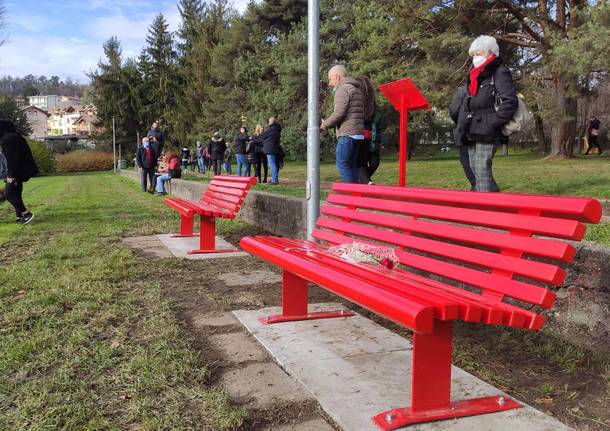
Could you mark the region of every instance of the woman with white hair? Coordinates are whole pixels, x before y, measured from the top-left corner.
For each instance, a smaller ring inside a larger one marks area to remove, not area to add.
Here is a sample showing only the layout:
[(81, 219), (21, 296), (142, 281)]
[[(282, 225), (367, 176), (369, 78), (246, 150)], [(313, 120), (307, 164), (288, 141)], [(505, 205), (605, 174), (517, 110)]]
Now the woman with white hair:
[(513, 118), (518, 106), (517, 92), (514, 86), (511, 73), (499, 57), (499, 48), (495, 38), (488, 36), (479, 36), (471, 44), (469, 54), (472, 58), (472, 65), (466, 77), (466, 86), (457, 90), (450, 108), (450, 113), (457, 125), (454, 133), (456, 145), (467, 147), (467, 158), (465, 149), (461, 149), (461, 160), (467, 177), (474, 182), (472, 190), (484, 192), (496, 192), (500, 191), (492, 172), (492, 159), (499, 145), (509, 142), (507, 137), (502, 134), (501, 128)]

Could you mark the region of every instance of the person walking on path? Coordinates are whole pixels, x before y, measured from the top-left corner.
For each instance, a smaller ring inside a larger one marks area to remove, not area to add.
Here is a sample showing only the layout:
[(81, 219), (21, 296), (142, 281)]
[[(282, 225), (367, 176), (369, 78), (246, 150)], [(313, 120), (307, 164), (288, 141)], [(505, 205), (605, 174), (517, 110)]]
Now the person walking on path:
[(508, 143), (508, 138), (502, 134), (501, 128), (513, 118), (518, 106), (517, 92), (510, 71), (499, 57), (499, 48), (495, 38), (483, 35), (476, 38), (472, 43), (469, 50), (473, 65), (466, 76), (466, 95), (463, 99), (457, 120), (456, 135), (462, 145), (466, 144), (468, 148), (469, 165), (474, 175), (474, 190), (481, 192), (499, 192), (500, 190), (493, 176), (492, 167), (493, 156), (500, 145)]
[(364, 112), (363, 110), (364, 130), (364, 140), (358, 145), (358, 151), (357, 164), (359, 176), (359, 182), (363, 184), (372, 184), (370, 170), (371, 155), (370, 150), (372, 142), (373, 117), (376, 111), (375, 89), (370, 79), (366, 76), (361, 76), (356, 79), (359, 83), (363, 99)]
[(466, 86), (460, 86), (457, 90), (453, 97), (452, 101), (449, 108), (449, 112), (450, 116), (456, 125), (454, 132), (454, 141), (459, 151), (459, 159), (466, 177), (470, 184), (470, 190), (475, 192), (475, 187), (476, 181), (474, 173), (471, 168), (468, 150), (470, 143), (467, 137), (467, 131), (463, 130), (468, 126), (468, 115), (466, 104), (466, 100), (468, 93)]
[(181, 166), (180, 161), (175, 152), (170, 151), (166, 155), (166, 166), (163, 174), (157, 177), (156, 182), (156, 195), (166, 195), (165, 183), (173, 178), (181, 178)]
[(272, 179), (271, 184), (276, 186), (279, 182), (279, 173), (282, 151), (280, 144), (282, 126), (277, 121), (275, 117), (269, 117), (269, 126), (260, 136), (263, 142), (263, 151), (266, 157), (271, 170)]
[(154, 120), (148, 132), (146, 137), (148, 138), (151, 145), (157, 154), (162, 154), (164, 146), (165, 138), (164, 134), (159, 128), (158, 121)]
[(598, 148), (598, 155), (604, 154), (598, 141), (600, 130), (600, 121), (596, 116), (592, 116), (589, 123), (588, 130), (588, 143), (589, 145), (585, 155), (588, 155), (591, 150), (594, 146)]
[[(253, 146), (254, 150), (255, 160), (255, 175), (258, 179), (258, 183), (267, 183), (268, 171), (268, 161), (266, 156), (263, 150), (263, 143), (262, 134), (264, 130), (262, 125), (257, 124), (255, 130), (254, 136), (252, 138), (251, 142)], [(262, 170), (264, 170), (264, 177), (262, 177)]]
[(185, 172), (188, 171), (190, 156), (190, 150), (186, 147), (185, 147), (181, 150), (181, 154), (182, 168)]
[(150, 192), (153, 192), (154, 183), (153, 180), (158, 161), (158, 156), (150, 144), (149, 138), (145, 137), (142, 140), (142, 146), (137, 149), (136, 156), (136, 161), (137, 165), (141, 170), (141, 185), (144, 192), (148, 191), (147, 184), (147, 180), (150, 186)]
[(228, 175), (232, 174), (232, 165), (234, 153), (232, 147), (227, 145), (224, 155), (224, 159), (223, 168), (226, 174)]
[(204, 147), (202, 146), (200, 141), (197, 141), (196, 145), (195, 154), (197, 161), (199, 172), (200, 173), (205, 173), (205, 160)]
[(333, 127), (337, 127), (336, 166), (343, 182), (350, 183), (359, 183), (359, 176), (357, 162), (359, 145), (364, 142), (364, 102), (359, 82), (353, 78), (347, 77), (347, 72), (345, 67), (341, 65), (335, 65), (328, 72), (329, 85), (335, 89), (333, 113), (326, 119), (321, 121), (321, 129), (326, 130)]
[(369, 146), (368, 159), (368, 166), (369, 184), (374, 184), (372, 178), (380, 164), (380, 152), (382, 148), (384, 148), (385, 143), (384, 126), (383, 118), (381, 112), (376, 108), (373, 115), (371, 135), (371, 142)]
[(23, 225), (27, 224), (33, 220), (34, 216), (26, 207), (23, 201), (22, 195), (23, 191), (23, 183), (27, 182), (30, 178), (36, 176), (39, 171), (27, 142), (24, 137), (17, 133), (14, 124), (8, 120), (0, 120), (0, 146), (5, 159), (6, 165), (5, 179), (6, 185), (4, 194), (6, 199), (14, 208), (16, 216), (16, 222)]
[(242, 126), (239, 131), (235, 136), (233, 144), (233, 149), (236, 155), (237, 165), (236, 172), (238, 176), (245, 176), (249, 176), (250, 172), (250, 165), (247, 158), (247, 145), (250, 139), (247, 132), (246, 128)]
[(222, 165), (227, 147), (225, 140), (221, 137), (219, 132), (215, 131), (211, 139), (208, 144), (208, 151), (211, 157), (215, 175), (220, 175), (221, 171)]

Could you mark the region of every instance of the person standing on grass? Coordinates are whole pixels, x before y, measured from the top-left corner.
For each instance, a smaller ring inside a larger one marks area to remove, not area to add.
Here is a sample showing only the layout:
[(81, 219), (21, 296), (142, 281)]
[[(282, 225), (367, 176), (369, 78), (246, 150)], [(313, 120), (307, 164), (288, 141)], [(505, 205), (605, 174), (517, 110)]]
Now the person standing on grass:
[(152, 124), (148, 132), (146, 137), (148, 138), (151, 145), (158, 154), (162, 154), (163, 150), (165, 139), (163, 132), (159, 128), (159, 123), (155, 120)]
[(600, 128), (600, 121), (596, 116), (592, 116), (589, 123), (588, 132), (588, 141), (589, 145), (585, 155), (588, 155), (594, 145), (598, 150), (598, 155), (602, 155), (603, 152), (599, 143), (598, 140)]
[(164, 174), (157, 177), (156, 182), (156, 195), (163, 195), (167, 194), (165, 188), (165, 183), (173, 178), (181, 178), (181, 166), (180, 161), (175, 152), (170, 151), (166, 155), (166, 166), (164, 169)]
[(190, 158), (190, 150), (186, 147), (185, 147), (181, 150), (181, 154), (182, 168), (185, 172), (188, 171), (189, 164)]
[(326, 130), (333, 127), (337, 127), (336, 165), (342, 181), (346, 183), (359, 183), (359, 175), (357, 163), (359, 146), (364, 142), (364, 102), (359, 82), (347, 76), (346, 68), (342, 65), (335, 65), (328, 72), (329, 85), (334, 88), (334, 111), (327, 119), (321, 121), (321, 130)]
[[(266, 156), (263, 150), (263, 143), (262, 134), (264, 130), (262, 124), (257, 124), (255, 130), (254, 136), (252, 138), (252, 143), (254, 148), (255, 160), (255, 175), (258, 179), (258, 183), (267, 183), (268, 169), (268, 161)], [(261, 170), (264, 170), (264, 176), (263, 178)]]
[(8, 174), (7, 162), (1, 147), (0, 148), (0, 179), (2, 187), (0, 190), (0, 203), (2, 203), (6, 200), (5, 195), (6, 178)]
[(242, 126), (239, 131), (235, 136), (233, 144), (233, 149), (236, 155), (237, 165), (236, 172), (238, 176), (245, 176), (249, 176), (250, 172), (250, 165), (247, 158), (247, 145), (250, 140), (248, 133), (246, 128)]
[(220, 175), (221, 171), (222, 165), (227, 147), (225, 140), (221, 137), (219, 132), (215, 131), (211, 139), (208, 144), (208, 151), (211, 157), (215, 175)]
[(260, 136), (263, 142), (263, 151), (266, 157), (271, 170), (272, 178), (271, 185), (277, 185), (279, 182), (279, 169), (281, 168), (280, 164), (283, 163), (283, 152), (280, 145), (281, 133), (281, 126), (273, 116), (269, 118), (269, 126)]
[(147, 179), (150, 186), (150, 192), (153, 192), (154, 183), (153, 180), (158, 161), (158, 156), (150, 144), (149, 138), (145, 137), (142, 140), (142, 146), (137, 149), (136, 160), (137, 165), (141, 170), (141, 185), (144, 192), (148, 191), (147, 184)]
[(373, 115), (371, 135), (371, 141), (368, 154), (368, 166), (369, 184), (374, 184), (372, 178), (380, 164), (380, 152), (384, 147), (385, 143), (384, 126), (383, 118), (381, 112), (376, 108)]
[(4, 194), (6, 199), (14, 207), (16, 216), (16, 223), (24, 225), (32, 221), (34, 216), (25, 206), (22, 198), (23, 188), (23, 183), (27, 182), (30, 178), (36, 176), (39, 172), (31, 151), (24, 137), (17, 133), (14, 124), (8, 120), (0, 120), (0, 146), (6, 162), (6, 169), (5, 176), (6, 186)]
[(454, 142), (459, 151), (459, 157), (464, 173), (470, 184), (470, 190), (475, 192), (475, 187), (476, 181), (475, 176), (470, 166), (469, 151), (470, 142), (467, 136), (467, 130), (469, 123), (467, 108), (466, 103), (467, 103), (468, 91), (466, 87), (462, 86), (457, 89), (452, 99), (449, 109), (450, 116), (456, 125), (454, 132)]
[(197, 140), (195, 153), (197, 161), (199, 172), (200, 173), (205, 173), (205, 160), (204, 147), (202, 146), (200, 141), (198, 141)]
[(463, 106), (459, 112), (457, 129), (462, 130), (461, 140), (468, 148), (469, 165), (474, 175), (474, 190), (481, 192), (499, 192), (500, 190), (493, 176), (492, 167), (492, 161), (496, 151), (499, 146), (508, 142), (508, 138), (502, 134), (501, 128), (513, 118), (518, 106), (517, 92), (513, 82), (511, 72), (499, 57), (499, 49), (496, 39), (490, 36), (483, 35), (476, 38), (472, 43), (469, 49), (469, 54), (472, 58), (472, 65), (466, 77), (466, 94), (463, 101)]

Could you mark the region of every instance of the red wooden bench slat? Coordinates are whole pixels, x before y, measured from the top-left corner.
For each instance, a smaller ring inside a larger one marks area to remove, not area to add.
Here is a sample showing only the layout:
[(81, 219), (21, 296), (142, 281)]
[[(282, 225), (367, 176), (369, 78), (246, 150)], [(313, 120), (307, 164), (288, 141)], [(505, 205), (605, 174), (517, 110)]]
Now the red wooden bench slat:
[(209, 187), (206, 191), (204, 196), (205, 196), (213, 200), (216, 200), (221, 201), (225, 203), (229, 203), (233, 204), (238, 205), (244, 200), (240, 197), (235, 196), (226, 194), (218, 193), (209, 190)]
[(236, 213), (228, 210), (210, 205), (204, 201), (203, 203), (191, 202), (191, 205), (194, 210), (196, 214), (202, 214), (208, 216), (223, 218), (234, 218), (236, 215)]
[(576, 221), (561, 219), (554, 219), (536, 216), (532, 216), (465, 208), (451, 208), (450, 212), (447, 207), (426, 204), (358, 197), (347, 195), (330, 194), (326, 202), (336, 204), (345, 205), (349, 207), (359, 207), (436, 219), (459, 223), (473, 224), (509, 230), (516, 229), (531, 231), (537, 234), (564, 238), (576, 240), (580, 240), (584, 236), (585, 228), (583, 224)]
[(194, 214), (193, 208), (187, 203), (189, 202), (178, 198), (168, 198), (164, 200), (165, 203), (175, 209), (184, 216), (188, 217), (192, 217)]
[(200, 203), (205, 203), (225, 209), (231, 212), (235, 212), (237, 209), (237, 205), (233, 203), (226, 202), (215, 199), (212, 198), (206, 195), (205, 195), (201, 198)]
[[(423, 256), (418, 255), (400, 250), (396, 250), (396, 254), (402, 264), (411, 267), (434, 274), (440, 275), (446, 278), (471, 285), (480, 289), (487, 290), (546, 308), (550, 308), (554, 304), (555, 294), (547, 289), (494, 274), (490, 274)], [(316, 238), (335, 244), (351, 243), (355, 240), (347, 236), (314, 228), (312, 235)]]
[(403, 325), (419, 333), (431, 333), (433, 326), (433, 308), (405, 298), (390, 292), (373, 287), (369, 284), (356, 280), (337, 271), (324, 268), (305, 259), (274, 247), (259, 240), (255, 237), (243, 237), (240, 244), (242, 248), (252, 254), (259, 256), (272, 263), (310, 282), (323, 285), (327, 289), (341, 296), (345, 296), (357, 304), (395, 322)]
[[(375, 228), (368, 226), (323, 218), (319, 218), (317, 224), (318, 226), (375, 240), (438, 255), (443, 257), (489, 268), (496, 268), (541, 281), (550, 282), (556, 285), (560, 285), (566, 276), (565, 271), (557, 266), (510, 256), (438, 241)], [(485, 235), (484, 231), (479, 235)]]
[(456, 225), (452, 225), (378, 213), (333, 206), (324, 206), (321, 211), (322, 215), (333, 216), (363, 222), (369, 222), (376, 225), (455, 241), (480, 245), (494, 248), (515, 250), (531, 255), (561, 260), (567, 263), (572, 261), (576, 253), (575, 247), (562, 241), (507, 234), (503, 232), (470, 228)]
[(213, 182), (208, 186), (207, 190), (211, 191), (225, 194), (239, 197), (243, 197), (246, 193), (247, 189), (230, 188), (228, 187), (218, 186)]
[(256, 184), (256, 177), (234, 176), (215, 175), (213, 178), (213, 181), (219, 181), (235, 184), (245, 184), (249, 186)]
[[(408, 188), (392, 186), (374, 186), (374, 195), (378, 197), (401, 199), (405, 200), (475, 208), (500, 209), (516, 211), (523, 209), (540, 211), (542, 216), (565, 218), (590, 223), (599, 223), (602, 213), (601, 203), (597, 199), (556, 196), (549, 196), (506, 193), (495, 193), (491, 195), (484, 193), (475, 193), (467, 191), (423, 188)], [(365, 185), (341, 183), (336, 183), (331, 187), (332, 191), (344, 193), (371, 195), (372, 189)]]
[(214, 180), (209, 184), (220, 187), (225, 187), (240, 190), (248, 190), (251, 186), (251, 184), (247, 182), (233, 182), (218, 180)]

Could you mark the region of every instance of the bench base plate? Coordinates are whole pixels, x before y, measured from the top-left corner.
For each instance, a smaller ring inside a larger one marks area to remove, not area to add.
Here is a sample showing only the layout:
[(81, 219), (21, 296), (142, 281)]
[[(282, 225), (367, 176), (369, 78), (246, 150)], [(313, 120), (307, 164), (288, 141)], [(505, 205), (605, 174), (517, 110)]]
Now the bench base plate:
[(460, 417), (473, 416), (515, 409), (523, 407), (521, 404), (505, 396), (501, 395), (474, 399), (452, 402), (449, 408), (434, 409), (422, 411), (412, 412), (410, 407), (389, 410), (372, 417), (373, 422), (383, 431), (388, 431), (403, 427), (411, 424), (429, 422), (438, 420), (453, 419)]
[(305, 315), (295, 316), (288, 316), (279, 314), (277, 315), (262, 316), (258, 318), (258, 321), (263, 324), (270, 324), (286, 322), (297, 321), (312, 320), (333, 318), (344, 317), (349, 317), (354, 315), (354, 313), (348, 310), (338, 310), (334, 311), (326, 311), (309, 313)]
[(244, 252), (240, 249), (216, 249), (206, 250), (199, 249), (195, 250), (191, 250), (186, 253), (190, 255), (199, 254), (220, 253), (233, 253)]
[(194, 233), (192, 234), (171, 234), (171, 238), (186, 238), (195, 237), (199, 237), (199, 233)]

